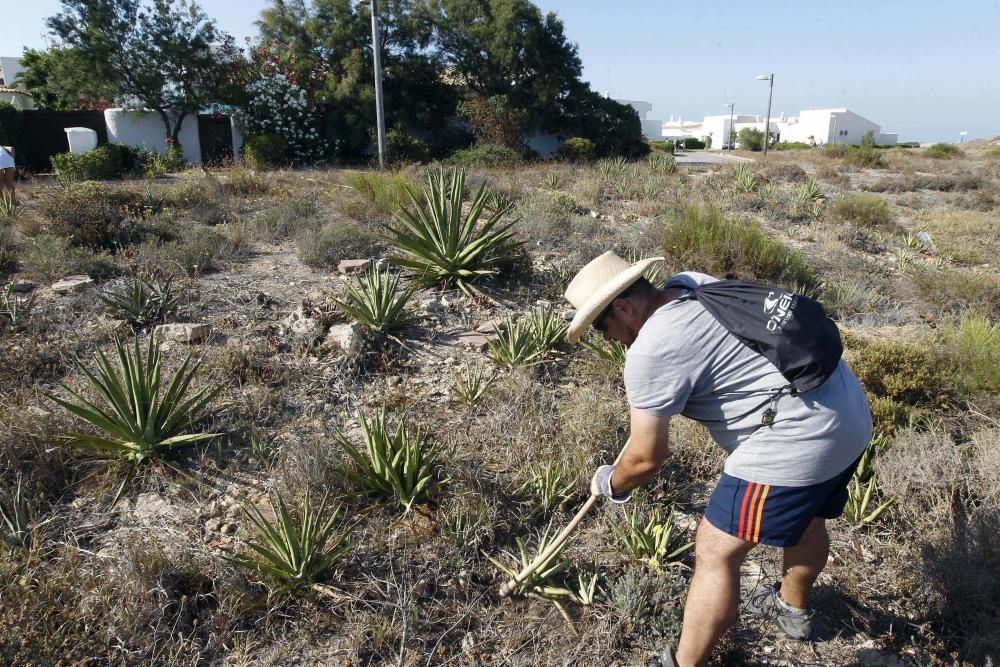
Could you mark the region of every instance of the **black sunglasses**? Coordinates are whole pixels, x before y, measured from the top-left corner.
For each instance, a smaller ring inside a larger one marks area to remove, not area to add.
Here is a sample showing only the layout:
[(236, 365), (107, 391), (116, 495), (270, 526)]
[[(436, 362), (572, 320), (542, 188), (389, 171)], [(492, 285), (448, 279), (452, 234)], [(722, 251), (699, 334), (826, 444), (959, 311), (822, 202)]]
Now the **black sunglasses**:
[(592, 326), (597, 330), (603, 334), (606, 330), (606, 321), (612, 311), (613, 302), (605, 308), (594, 322)]

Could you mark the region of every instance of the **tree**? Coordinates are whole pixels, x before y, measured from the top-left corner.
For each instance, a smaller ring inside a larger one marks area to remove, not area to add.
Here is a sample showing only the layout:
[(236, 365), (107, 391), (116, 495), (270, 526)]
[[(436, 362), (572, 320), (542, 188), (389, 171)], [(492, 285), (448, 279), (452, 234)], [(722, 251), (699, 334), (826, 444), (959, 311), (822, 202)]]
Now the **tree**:
[(551, 11), (543, 18), (538, 8), (527, 0), (430, 0), (426, 5), (434, 31), (434, 44), (454, 78), (482, 97), (507, 96), (511, 107), (528, 112), (528, 130), (539, 129), (555, 132), (563, 129), (569, 95), (579, 87), (582, 67), (576, 46), (567, 41), (562, 22)]
[(632, 107), (603, 96), (591, 90), (584, 84), (578, 84), (577, 89), (568, 101), (569, 112), (566, 126), (578, 136), (590, 139), (595, 143), (598, 156), (621, 155), (629, 157), (640, 157), (649, 153), (649, 147), (642, 134), (641, 123), (637, 111)]
[(220, 70), (239, 56), (231, 38), (217, 31), (215, 25), (196, 4), (181, 0), (154, 0), (148, 8), (138, 0), (62, 0), (64, 12), (47, 20), (50, 30), (64, 41), (65, 46), (75, 49), (86, 62), (95, 66), (106, 66), (118, 91), (128, 104), (137, 104), (155, 111), (163, 121), (167, 143), (179, 146), (179, 135), (184, 119), (217, 100)]
[(764, 137), (763, 131), (753, 128), (745, 127), (738, 132), (738, 141), (741, 148), (745, 150), (756, 151), (762, 150)]
[[(292, 70), (300, 81), (313, 81), (307, 88), (315, 105), (330, 107), (328, 130), (335, 138), (338, 154), (356, 158), (368, 147), (375, 122), (374, 83), (370, 9), (367, 5), (343, 0), (273, 0), (258, 22), (263, 40), (271, 50), (281, 55), (284, 66)], [(437, 55), (428, 49), (432, 33), (426, 12), (419, 11), (413, 0), (383, 0), (379, 5), (379, 15), (386, 125), (403, 127), (432, 135), (444, 132), (448, 118), (455, 114), (456, 92), (442, 79), (442, 64)]]
[(32, 97), (37, 108), (57, 111), (90, 110), (101, 110), (109, 107), (118, 90), (112, 73), (108, 72), (105, 62), (92, 63), (83, 58), (76, 48), (55, 46), (45, 51), (25, 48), (19, 63), (26, 68), (16, 79)]

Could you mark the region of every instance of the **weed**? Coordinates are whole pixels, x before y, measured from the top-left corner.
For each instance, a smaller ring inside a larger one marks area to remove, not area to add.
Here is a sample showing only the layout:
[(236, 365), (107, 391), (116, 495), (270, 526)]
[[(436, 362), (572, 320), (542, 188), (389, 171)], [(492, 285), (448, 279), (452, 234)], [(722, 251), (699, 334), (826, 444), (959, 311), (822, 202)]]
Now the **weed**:
[(164, 461), (169, 454), (179, 447), (188, 446), (217, 437), (218, 433), (189, 433), (200, 423), (213, 414), (211, 405), (223, 387), (205, 388), (189, 396), (191, 384), (199, 369), (201, 363), (190, 364), (190, 354), (174, 374), (165, 391), (161, 392), (161, 358), (159, 348), (150, 336), (144, 360), (136, 338), (133, 352), (129, 350), (120, 338), (115, 335), (114, 343), (118, 359), (117, 369), (100, 350), (96, 354), (97, 374), (78, 363), (77, 367), (100, 397), (105, 407), (101, 408), (64, 384), (62, 388), (78, 402), (72, 402), (47, 393), (50, 399), (100, 431), (100, 436), (76, 432), (61, 437), (64, 445), (90, 453), (99, 458), (118, 462), (124, 474), (114, 500), (119, 497), (138, 467), (151, 461)]
[(387, 267), (383, 269), (376, 268), (367, 272), (354, 283), (346, 283), (344, 300), (334, 300), (341, 309), (371, 331), (379, 335), (394, 338), (412, 324), (414, 317), (405, 310), (409, 300), (416, 291), (416, 287), (401, 288), (399, 276), (391, 273)]
[(260, 466), (265, 467), (273, 461), (279, 452), (276, 439), (256, 429), (249, 435), (248, 446), (248, 454), (250, 459)]
[(342, 433), (337, 433), (337, 440), (356, 465), (358, 472), (348, 471), (347, 476), (362, 488), (366, 494), (395, 501), (408, 511), (415, 502), (431, 497), (437, 492), (438, 484), (434, 476), (434, 469), (437, 465), (437, 448), (427, 445), (425, 434), (419, 429), (411, 435), (408, 431), (406, 418), (401, 416), (394, 431), (388, 427), (384, 408), (369, 420), (361, 413), (357, 412), (367, 456), (362, 455), (346, 438)]
[(513, 228), (516, 220), (501, 225), (501, 220), (510, 212), (509, 208), (500, 209), (481, 222), (488, 194), (483, 185), (473, 197), (468, 212), (463, 211), (465, 172), (453, 170), (446, 174), (443, 169), (429, 177), (422, 205), (409, 193), (412, 210), (402, 206), (397, 216), (397, 226), (386, 225), (385, 229), (400, 254), (395, 261), (411, 269), (421, 279), (431, 284), (456, 285), (464, 290), (478, 278), (494, 274), (499, 266), (511, 259), (523, 242), (516, 240)]
[(959, 318), (950, 318), (945, 320), (939, 331), (939, 350), (945, 360), (952, 384), (962, 392), (968, 394), (980, 393), (988, 395), (1000, 393), (1000, 324), (993, 322), (985, 315), (974, 312), (966, 312)]
[(599, 359), (613, 369), (623, 370), (627, 354), (627, 348), (621, 343), (615, 340), (607, 341), (600, 337), (595, 336), (581, 340), (583, 347), (597, 355)]
[(561, 182), (561, 178), (559, 172), (550, 172), (546, 174), (545, 185), (549, 190), (557, 191), (559, 188)]
[(21, 212), (21, 206), (14, 201), (13, 196), (5, 192), (0, 193), (0, 220), (7, 222), (14, 222), (19, 216)]

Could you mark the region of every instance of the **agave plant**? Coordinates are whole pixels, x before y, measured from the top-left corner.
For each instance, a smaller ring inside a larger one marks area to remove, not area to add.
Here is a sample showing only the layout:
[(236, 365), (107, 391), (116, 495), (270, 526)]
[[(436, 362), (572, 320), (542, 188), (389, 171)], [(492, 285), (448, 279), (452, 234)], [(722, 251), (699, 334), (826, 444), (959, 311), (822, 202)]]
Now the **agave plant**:
[(749, 165), (745, 163), (740, 163), (736, 168), (734, 174), (734, 183), (737, 189), (742, 192), (747, 193), (753, 192), (757, 186), (757, 178), (751, 169)]
[(534, 497), (537, 510), (548, 511), (562, 507), (572, 498), (575, 486), (575, 480), (569, 477), (568, 473), (560, 464), (554, 463), (540, 464), (529, 467), (529, 479), (516, 491), (516, 495), (524, 495), (529, 494)]
[(172, 276), (163, 283), (149, 282), (136, 278), (125, 288), (98, 296), (118, 318), (127, 321), (133, 328), (140, 329), (165, 320), (167, 316), (175, 310), (180, 301), (180, 297), (172, 291)]
[(438, 488), (434, 475), (437, 453), (436, 448), (427, 444), (426, 437), (418, 428), (414, 434), (408, 433), (406, 418), (401, 418), (393, 431), (388, 427), (384, 408), (369, 421), (360, 411), (356, 414), (361, 427), (367, 457), (349, 442), (342, 433), (337, 433), (337, 440), (356, 465), (357, 471), (348, 471), (346, 475), (369, 495), (396, 501), (407, 510), (417, 501), (432, 496)]
[(665, 565), (677, 563), (683, 554), (693, 546), (694, 542), (687, 542), (675, 535), (672, 519), (663, 520), (658, 509), (653, 510), (648, 522), (643, 526), (638, 515), (638, 507), (634, 508), (620, 523), (612, 523), (612, 530), (633, 557), (655, 570), (660, 570)]
[(470, 407), (476, 407), (496, 378), (488, 374), (482, 366), (466, 366), (461, 372), (453, 371), (455, 393)]
[(255, 530), (257, 539), (246, 544), (259, 557), (236, 556), (229, 559), (242, 567), (269, 575), (286, 587), (293, 588), (307, 585), (323, 592), (323, 588), (316, 585), (353, 546), (347, 541), (347, 532), (336, 533), (335, 526), (340, 510), (326, 513), (326, 497), (317, 510), (312, 508), (309, 489), (293, 517), (280, 493), (269, 500), (275, 520), (266, 517), (256, 506), (243, 511)]
[(807, 182), (801, 184), (795, 189), (794, 196), (794, 200), (797, 204), (804, 205), (810, 205), (815, 202), (822, 201), (825, 197), (818, 183), (813, 178)]
[[(564, 554), (568, 539), (561, 546), (553, 551), (538, 568), (523, 581), (512, 593), (516, 595), (531, 595), (552, 601), (564, 617), (569, 620), (562, 602), (576, 597), (572, 591), (557, 584), (556, 577), (568, 569), (572, 563)], [(540, 535), (535, 549), (531, 551), (526, 540), (518, 535), (516, 539), (521, 565), (519, 569), (524, 569), (549, 546), (555, 535), (550, 524)], [(484, 555), (496, 566), (512, 578), (519, 574), (516, 570), (485, 554)]]
[(862, 455), (854, 474), (848, 485), (848, 499), (844, 512), (844, 516), (847, 520), (856, 525), (861, 526), (873, 523), (890, 507), (894, 504), (894, 499), (890, 498), (876, 506), (874, 502), (875, 498), (878, 494), (876, 475), (874, 467), (876, 461), (887, 441), (887, 437), (883, 434), (874, 437)]
[(8, 499), (0, 497), (0, 530), (1, 528), (0, 539), (10, 547), (28, 547), (30, 543), (30, 514), (27, 500), (24, 495), (22, 480), (19, 477), (12, 496)]
[(415, 287), (401, 288), (399, 276), (392, 273), (386, 268), (366, 272), (355, 284), (349, 283), (345, 284), (345, 300), (336, 300), (337, 305), (368, 329), (378, 334), (393, 337), (402, 331), (413, 322), (414, 318), (405, 311), (408, 301), (416, 291)]
[(658, 152), (650, 155), (648, 159), (649, 170), (653, 173), (659, 175), (663, 175), (676, 173), (678, 169), (676, 160), (673, 156)]
[(0, 194), (0, 219), (4, 219), (13, 221), (18, 217), (21, 211), (20, 206), (14, 201), (13, 196), (5, 192)]
[(100, 350), (96, 354), (97, 367), (96, 374), (78, 362), (77, 366), (101, 399), (102, 407), (63, 385), (63, 389), (74, 398), (74, 402), (48, 394), (49, 398), (100, 431), (98, 435), (73, 432), (61, 438), (66, 445), (121, 464), (125, 473), (115, 497), (116, 502), (140, 465), (152, 460), (163, 460), (176, 449), (212, 439), (221, 434), (192, 432), (199, 424), (216, 411), (210, 407), (224, 386), (207, 387), (191, 394), (191, 385), (200, 367), (200, 363), (191, 364), (190, 354), (183, 362), (167, 385), (166, 390), (161, 392), (161, 358), (159, 348), (150, 337), (144, 359), (137, 339), (131, 352), (117, 335), (113, 337), (117, 356), (117, 367)]
[(29, 317), (35, 303), (35, 296), (23, 297), (18, 296), (12, 293), (13, 283), (9, 283), (0, 294), (0, 322), (5, 322), (15, 328), (23, 326)]
[(545, 357), (558, 348), (565, 336), (568, 326), (554, 310), (550, 307), (535, 310), (514, 323), (508, 315), (506, 325), (497, 330), (497, 338), (488, 342), (491, 357), (499, 366), (511, 368), (542, 362)]
[(558, 190), (561, 182), (561, 178), (559, 172), (548, 172), (545, 179), (546, 187), (550, 190)]
[(394, 258), (397, 263), (412, 270), (427, 283), (448, 286), (455, 285), (466, 291), (475, 279), (494, 274), (498, 266), (511, 258), (524, 241), (516, 241), (513, 226), (517, 221), (500, 223), (513, 209), (513, 204), (496, 209), (483, 222), (484, 212), (489, 194), (484, 185), (476, 192), (467, 211), (463, 205), (465, 171), (452, 169), (448, 174), (442, 169), (435, 175), (430, 175), (424, 193), (425, 202), (421, 203), (411, 194), (407, 192), (412, 209), (402, 206), (396, 216), (397, 225), (384, 225), (388, 238), (395, 246), (399, 254)]
[(606, 341), (598, 337), (581, 339), (581, 343), (584, 348), (596, 354), (600, 360), (612, 367), (619, 370), (623, 369), (627, 355), (628, 348), (616, 340)]

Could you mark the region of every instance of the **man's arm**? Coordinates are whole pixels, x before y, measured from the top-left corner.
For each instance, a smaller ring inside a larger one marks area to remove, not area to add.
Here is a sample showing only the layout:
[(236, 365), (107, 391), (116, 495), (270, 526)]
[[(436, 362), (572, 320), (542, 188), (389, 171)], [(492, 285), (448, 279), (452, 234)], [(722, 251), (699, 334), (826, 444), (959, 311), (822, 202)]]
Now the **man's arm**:
[(623, 494), (653, 479), (668, 457), (668, 433), (670, 417), (659, 417), (635, 408), (630, 409), (630, 440), (621, 460), (615, 468), (611, 481), (611, 485), (616, 495)]

